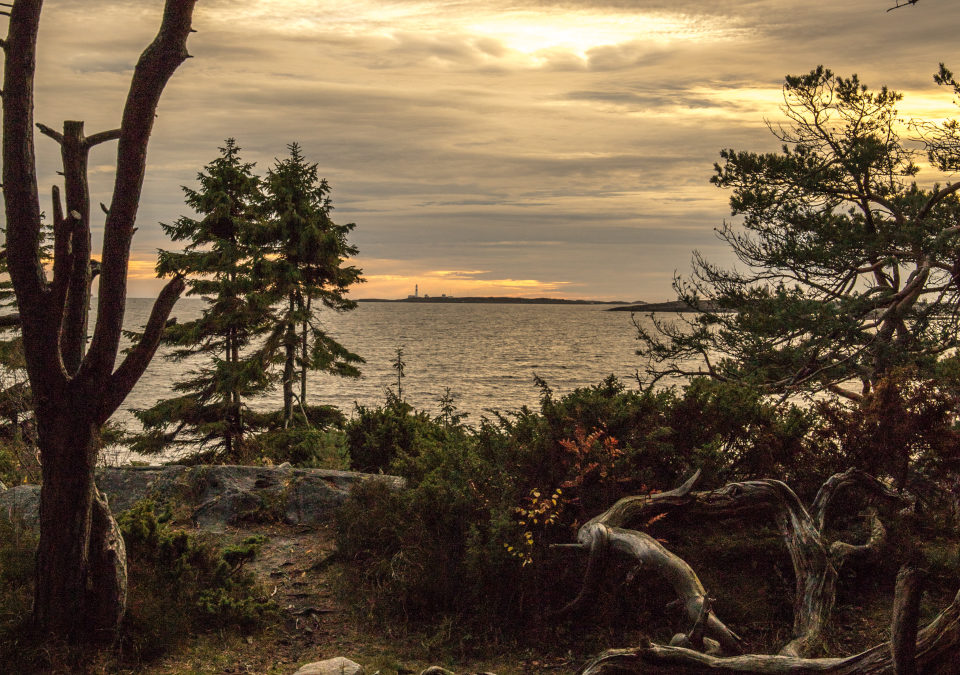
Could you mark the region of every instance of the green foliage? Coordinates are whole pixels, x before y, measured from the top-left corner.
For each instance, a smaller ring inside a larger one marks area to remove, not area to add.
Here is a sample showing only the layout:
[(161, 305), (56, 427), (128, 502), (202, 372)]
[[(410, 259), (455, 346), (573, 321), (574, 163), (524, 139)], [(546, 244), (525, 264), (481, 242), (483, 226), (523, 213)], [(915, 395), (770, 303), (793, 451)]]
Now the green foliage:
[(274, 325), (268, 344), (274, 345), (273, 359), (284, 366), (280, 384), (283, 388), (285, 427), (294, 421), (294, 380), (299, 379), (299, 403), (305, 406), (307, 395), (306, 371), (316, 370), (340, 376), (358, 377), (362, 358), (348, 350), (328, 334), (315, 315), (314, 301), (335, 312), (356, 309), (356, 303), (346, 297), (350, 286), (363, 281), (360, 269), (345, 263), (359, 251), (346, 240), (356, 224), (338, 225), (330, 219), (331, 206), (327, 181), (319, 177), (317, 165), (306, 161), (297, 143), (288, 145), (289, 157), (277, 161), (265, 176), (262, 202), (263, 226), (257, 231), (256, 240), (263, 255), (258, 266), (258, 276), (276, 303), (273, 317)]
[(345, 429), (351, 469), (359, 471), (374, 473), (387, 471), (398, 457), (412, 457), (417, 455), (423, 445), (435, 442), (435, 433), (438, 429), (427, 414), (415, 412), (409, 404), (389, 393), (386, 405), (374, 408), (357, 405), (354, 416), (346, 425)]
[[(784, 121), (770, 127), (783, 146), (780, 152), (763, 153), (723, 150), (712, 183), (730, 191), (731, 220), (717, 230), (739, 262), (735, 269), (721, 268), (695, 253), (693, 274), (674, 283), (679, 296), (699, 313), (653, 317), (653, 328), (637, 323), (642, 353), (652, 357), (651, 376), (706, 374), (719, 380), (748, 382), (764, 391), (789, 396), (804, 392), (841, 391), (852, 397), (869, 390), (893, 367), (914, 367), (921, 378), (929, 376), (939, 358), (960, 344), (955, 276), (956, 224), (960, 203), (953, 185), (920, 187), (915, 181), (923, 154), (944, 172), (960, 169), (960, 139), (955, 122), (938, 125), (913, 124), (923, 131), (918, 139), (902, 139), (899, 133), (910, 126), (896, 114), (901, 95), (885, 88), (871, 92), (857, 77), (843, 78), (820, 66), (804, 76), (787, 76), (784, 86)], [(941, 72), (942, 85), (951, 83)]]
[(23, 440), (0, 438), (0, 481), (9, 486), (24, 483), (40, 483), (41, 469), (38, 449), (34, 443)]
[(100, 658), (113, 663), (94, 672), (117, 672), (138, 669), (146, 662), (164, 655), (181, 642), (200, 633), (218, 631), (248, 633), (277, 619), (277, 609), (242, 568), (255, 557), (266, 540), (262, 535), (252, 536), (222, 550), (196, 536), (173, 530), (167, 522), (170, 513), (156, 512), (154, 503), (143, 500), (117, 518), (128, 552), (129, 587), (127, 612), (120, 629), (116, 649), (99, 654), (87, 648), (71, 649), (32, 632), (29, 626), (37, 537), (36, 532), (0, 517), (0, 654), (7, 672), (88, 672), (86, 663)]
[(166, 522), (170, 514), (156, 514), (154, 503), (145, 499), (117, 518), (127, 549), (131, 583), (126, 633), (134, 648), (141, 651), (161, 649), (166, 642), (200, 631), (228, 628), (249, 631), (269, 620), (277, 609), (255, 586), (251, 577), (242, 571), (243, 565), (253, 559), (265, 541), (263, 536), (249, 537), (237, 545), (220, 551), (193, 535), (172, 530)]
[(815, 406), (822, 419), (813, 432), (813, 442), (844, 464), (861, 468), (874, 475), (893, 478), (898, 489), (907, 487), (912, 477), (920, 476), (921, 480), (909, 485), (912, 492), (928, 493), (932, 486), (923, 487), (925, 480), (941, 481), (960, 469), (960, 433), (954, 424), (958, 405), (957, 392), (937, 380), (918, 380), (916, 370), (892, 370), (856, 407), (842, 406), (834, 402), (822, 401)]
[[(37, 534), (35, 530), (25, 527), (21, 523), (8, 520), (4, 514), (0, 519), (0, 588), (0, 593), (5, 600), (23, 594), (19, 592), (31, 587), (35, 561), (34, 553), (37, 543)], [(11, 611), (10, 607), (4, 607), (4, 613)], [(4, 615), (4, 620), (10, 618)]]
[(351, 468), (345, 433), (339, 430), (324, 430), (312, 427), (297, 426), (285, 429), (277, 429), (258, 434), (255, 439), (258, 455), (273, 464), (288, 462), (296, 467), (344, 470)]
[[(811, 419), (799, 409), (777, 409), (743, 386), (702, 381), (682, 393), (628, 391), (613, 378), (557, 398), (541, 380), (541, 408), (482, 420), (476, 428), (463, 426), (449, 400), (435, 419), (390, 395), (384, 407), (360, 409), (346, 428), (353, 465), (398, 474), (408, 480), (408, 489), (395, 493), (374, 482), (358, 488), (338, 519), (338, 547), (350, 564), (348, 578), (364, 598), (364, 612), (387, 625), (428, 625), (443, 618), (456, 621), (461, 631), (479, 635), (528, 630), (543, 623), (545, 612), (568, 603), (583, 571), (579, 562), (549, 548), (551, 544), (572, 542), (576, 527), (626, 495), (674, 487), (697, 468), (704, 468), (704, 485), (717, 485), (728, 479), (759, 477), (772, 468), (809, 482), (816, 470), (802, 444)], [(608, 615), (612, 625), (621, 619), (616, 610)]]
[[(330, 337), (316, 317), (318, 306), (340, 311), (352, 309), (357, 305), (345, 297), (348, 287), (361, 281), (360, 270), (343, 262), (358, 251), (345, 239), (355, 225), (336, 225), (330, 218), (329, 185), (318, 177), (316, 164), (306, 163), (296, 143), (290, 146), (290, 158), (278, 161), (262, 180), (253, 174), (253, 165), (242, 161), (234, 139), (228, 139), (219, 156), (198, 175), (199, 189), (184, 188), (187, 203), (201, 218), (183, 217), (164, 229), (174, 240), (187, 242), (184, 252), (160, 252), (159, 274), (188, 276), (189, 294), (202, 296), (207, 304), (199, 320), (169, 326), (164, 336), (176, 361), (201, 353), (209, 360), (173, 386), (179, 396), (159, 402), (150, 409), (135, 411), (145, 430), (133, 439), (132, 448), (141, 453), (158, 452), (176, 443), (228, 461), (254, 461), (260, 448), (279, 451), (303, 442), (274, 433), (278, 427), (270, 418), (250, 411), (248, 401), (280, 384), (285, 394), (281, 428), (299, 425), (316, 426), (306, 400), (306, 371), (318, 370), (342, 376), (358, 376), (361, 359)], [(294, 387), (299, 372), (299, 406), (294, 405)], [(252, 436), (267, 429), (269, 437), (257, 440)], [(329, 458), (317, 456), (314, 461), (327, 462)]]
[[(941, 494), (956, 463), (957, 432), (953, 427), (954, 396), (950, 388), (917, 381), (914, 373), (893, 371), (858, 408), (827, 402), (803, 408), (772, 399), (746, 383), (697, 378), (682, 390), (628, 391), (615, 378), (557, 397), (541, 379), (541, 407), (483, 420), (474, 428), (462, 425), (450, 400), (442, 403), (445, 412), (433, 419), (391, 395), (381, 408), (360, 408), (346, 429), (353, 466), (402, 475), (409, 485), (397, 493), (374, 481), (358, 487), (337, 519), (338, 548), (349, 563), (346, 578), (359, 598), (360, 611), (385, 629), (434, 627), (452, 621), (456, 633), (487, 641), (501, 635), (533, 635), (544, 625), (546, 613), (571, 600), (582, 579), (584, 561), (549, 546), (573, 541), (577, 527), (624, 496), (673, 488), (700, 468), (703, 489), (733, 481), (772, 477), (783, 479), (808, 500), (828, 476), (852, 466), (895, 478), (909, 458), (911, 479), (924, 479)], [(778, 549), (743, 565), (778, 575), (764, 587), (766, 611), (789, 618), (790, 606), (782, 601), (790, 571), (785, 551)], [(733, 544), (721, 536), (709, 555), (700, 549), (701, 535), (684, 536), (679, 543), (690, 560), (708, 560)], [(623, 593), (611, 592), (599, 623), (614, 631), (624, 619)], [(632, 526), (666, 532), (671, 526), (654, 520)], [(750, 535), (744, 534), (735, 542), (737, 554), (750, 548)], [(752, 607), (742, 606), (743, 621), (750, 620)], [(677, 524), (680, 532), (689, 531), (689, 522)], [(771, 547), (768, 541), (754, 546), (758, 551)]]
[(242, 161), (235, 141), (229, 138), (219, 155), (198, 174), (199, 189), (184, 188), (187, 204), (199, 215), (198, 219), (184, 216), (163, 228), (173, 240), (187, 242), (183, 252), (161, 251), (157, 269), (160, 276), (179, 275), (188, 277), (188, 295), (203, 296), (206, 305), (199, 319), (168, 326), (163, 341), (174, 349), (169, 357), (179, 361), (197, 353), (207, 355), (210, 360), (173, 385), (178, 397), (160, 401), (151, 408), (135, 412), (145, 431), (135, 439), (131, 448), (140, 453), (158, 452), (173, 444), (214, 451), (233, 462), (245, 458), (247, 437), (253, 430), (245, 416), (245, 402), (274, 385), (266, 366), (268, 360), (260, 343), (271, 327), (271, 296), (264, 293), (256, 271), (263, 253), (251, 241), (258, 226), (257, 212), (261, 198), (260, 181), (253, 173), (253, 165)]

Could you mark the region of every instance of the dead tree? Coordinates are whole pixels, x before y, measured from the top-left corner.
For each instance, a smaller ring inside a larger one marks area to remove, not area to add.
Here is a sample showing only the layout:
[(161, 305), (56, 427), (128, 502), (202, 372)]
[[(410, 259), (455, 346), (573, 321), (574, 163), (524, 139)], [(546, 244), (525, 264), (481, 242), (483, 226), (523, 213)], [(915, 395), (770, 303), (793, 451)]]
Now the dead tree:
[[(124, 314), (129, 254), (144, 176), (147, 147), (162, 90), (178, 66), (189, 56), (186, 47), (195, 0), (166, 0), (158, 35), (142, 54), (134, 70), (119, 129), (84, 136), (82, 122), (66, 121), (62, 133), (39, 124), (40, 131), (60, 144), (67, 206), (62, 206), (58, 188), (53, 189), (54, 254), (52, 280), (48, 280), (40, 255), (42, 217), (38, 191), (34, 144), (33, 98), (37, 37), (43, 0), (15, 0), (10, 7), (8, 37), (1, 43), (4, 53), (2, 175), (7, 224), (7, 258), (19, 309), (27, 369), (34, 400), (42, 470), (40, 541), (37, 554), (34, 617), (37, 628), (70, 638), (110, 635), (122, 616), (125, 607), (126, 569), (123, 542), (105, 499), (95, 488), (94, 473), (100, 428), (126, 397), (151, 360), (168, 316), (185, 285), (176, 277), (165, 286), (155, 303), (142, 339), (116, 367)], [(98, 317), (88, 349), (86, 320), (90, 285), (96, 266), (91, 258), (87, 155), (94, 144), (118, 140), (116, 172), (111, 203), (106, 210), (98, 299)]]
[[(604, 560), (611, 549), (635, 558), (644, 569), (663, 577), (673, 586), (693, 628), (688, 633), (676, 635), (670, 646), (645, 642), (638, 647), (606, 651), (581, 668), (580, 674), (648, 672), (815, 673), (960, 673), (960, 660), (953, 659), (960, 648), (960, 593), (943, 613), (917, 634), (918, 585), (914, 574), (903, 575), (895, 600), (893, 641), (847, 658), (808, 658), (817, 650), (832, 613), (839, 568), (853, 557), (879, 553), (887, 533), (875, 507), (866, 510), (871, 532), (867, 543), (857, 545), (826, 539), (825, 530), (838, 493), (858, 488), (873, 502), (897, 503), (902, 497), (866, 473), (852, 469), (831, 478), (820, 488), (809, 513), (794, 492), (780, 480), (761, 480), (732, 483), (713, 491), (693, 491), (699, 472), (678, 489), (659, 494), (624, 498), (579, 529), (578, 545), (590, 554), (583, 590), (561, 613), (575, 612), (589, 604), (595, 586), (604, 573)], [(793, 636), (777, 655), (743, 654), (743, 642), (713, 612), (701, 582), (690, 566), (645, 532), (625, 528), (631, 522), (647, 522), (659, 513), (683, 511), (697, 518), (772, 515), (791, 556), (796, 577)]]

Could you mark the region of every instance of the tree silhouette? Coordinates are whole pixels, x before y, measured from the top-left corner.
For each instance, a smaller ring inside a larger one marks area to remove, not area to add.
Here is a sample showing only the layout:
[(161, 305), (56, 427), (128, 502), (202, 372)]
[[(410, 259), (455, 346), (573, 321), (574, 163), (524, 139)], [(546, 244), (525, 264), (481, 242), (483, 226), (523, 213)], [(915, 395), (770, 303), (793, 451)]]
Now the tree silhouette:
[[(54, 258), (52, 280), (48, 280), (41, 258), (42, 225), (33, 135), (34, 79), (42, 0), (16, 0), (10, 6), (8, 36), (2, 43), (4, 54), (2, 173), (7, 225), (7, 261), (21, 319), (26, 366), (33, 395), (43, 477), (33, 619), (38, 629), (72, 639), (109, 636), (119, 623), (125, 609), (126, 571), (124, 545), (105, 498), (95, 489), (94, 470), (101, 427), (126, 397), (152, 359), (171, 309), (184, 288), (184, 280), (177, 275), (166, 284), (155, 303), (143, 335), (120, 364), (116, 365), (124, 316), (129, 255), (145, 170), (147, 147), (161, 93), (178, 66), (189, 56), (186, 47), (195, 0), (166, 0), (158, 35), (142, 54), (134, 71), (119, 128), (85, 136), (82, 121), (66, 121), (62, 133), (38, 124), (40, 131), (61, 145), (66, 205), (62, 207), (57, 187), (53, 191)], [(93, 145), (118, 140), (115, 181), (110, 206), (106, 209), (96, 324), (88, 350), (85, 320), (94, 267), (91, 256), (89, 196), (86, 171), (87, 156)]]

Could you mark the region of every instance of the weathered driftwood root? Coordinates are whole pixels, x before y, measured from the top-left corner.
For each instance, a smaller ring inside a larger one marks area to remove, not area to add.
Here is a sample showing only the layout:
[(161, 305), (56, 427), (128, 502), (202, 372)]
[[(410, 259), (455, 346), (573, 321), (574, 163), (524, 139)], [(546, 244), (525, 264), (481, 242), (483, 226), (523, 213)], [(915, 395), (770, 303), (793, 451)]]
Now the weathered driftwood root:
[[(578, 671), (578, 675), (597, 675), (615, 673), (638, 673), (681, 672), (694, 674), (751, 673), (800, 675), (818, 673), (833, 675), (892, 675), (896, 673), (893, 653), (899, 648), (887, 641), (859, 654), (844, 658), (802, 658), (780, 655), (745, 655), (730, 657), (718, 657), (679, 647), (665, 646), (647, 642), (635, 648), (610, 650), (595, 658)], [(917, 635), (915, 661), (916, 672), (943, 675), (957, 675), (960, 670), (960, 593), (958, 592), (952, 603)], [(910, 591), (902, 590), (895, 603), (907, 603)]]
[[(637, 560), (642, 569), (647, 569), (665, 579), (673, 588), (692, 626), (706, 620), (702, 629), (705, 635), (719, 642), (724, 652), (737, 653), (743, 652), (743, 641), (711, 612), (705, 610), (707, 595), (702, 583), (692, 568), (683, 560), (668, 550), (654, 538), (644, 532), (613, 526), (624, 520), (610, 515), (613, 510), (625, 506), (623, 499), (603, 515), (593, 519), (579, 529), (578, 538), (579, 547), (591, 551), (583, 586), (577, 597), (554, 616), (565, 616), (586, 606), (604, 572), (604, 564), (609, 551), (617, 551)], [(677, 489), (647, 498), (664, 507), (683, 504), (699, 477), (698, 473)]]
[(898, 574), (891, 624), (891, 651), (896, 675), (916, 675), (917, 632), (923, 581), (923, 575), (918, 569), (903, 567)]
[[(582, 526), (577, 534), (580, 547), (590, 551), (588, 570), (581, 593), (559, 614), (566, 614), (585, 605), (603, 574), (603, 561), (607, 550), (617, 550), (634, 558), (645, 568), (667, 580), (673, 587), (693, 625), (702, 617), (706, 593), (697, 575), (688, 564), (645, 533), (625, 528), (630, 522), (646, 522), (660, 513), (681, 510), (701, 518), (748, 516), (752, 518), (763, 512), (772, 513), (791, 556), (796, 577), (793, 638), (780, 651), (780, 656), (798, 658), (808, 656), (816, 650), (833, 608), (839, 569), (850, 557), (877, 554), (887, 534), (875, 509), (866, 512), (871, 524), (871, 535), (867, 544), (855, 545), (844, 542), (828, 542), (824, 535), (830, 508), (840, 493), (857, 488), (872, 501), (897, 501), (899, 496), (874, 478), (859, 470), (852, 469), (828, 479), (814, 501), (812, 517), (789, 486), (780, 481), (771, 479), (731, 483), (718, 490), (693, 492), (699, 472), (677, 489), (665, 493), (624, 498)], [(744, 642), (709, 611), (703, 632), (720, 643), (723, 653), (742, 654)]]

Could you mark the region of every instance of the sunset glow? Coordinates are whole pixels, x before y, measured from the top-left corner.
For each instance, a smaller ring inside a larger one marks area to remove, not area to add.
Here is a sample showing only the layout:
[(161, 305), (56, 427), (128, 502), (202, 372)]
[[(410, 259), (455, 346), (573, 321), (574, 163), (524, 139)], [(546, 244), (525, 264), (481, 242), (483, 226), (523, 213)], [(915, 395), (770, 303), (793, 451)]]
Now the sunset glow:
[[(955, 115), (954, 97), (931, 82), (939, 61), (960, 68), (952, 27), (960, 24), (960, 3), (942, 3), (938, 10), (888, 12), (874, 0), (812, 5), (775, 0), (744, 3), (662, 2), (617, 3), (580, 0), (459, 1), (205, 0), (197, 5), (189, 60), (171, 81), (157, 114), (130, 273), (139, 295), (159, 290), (152, 269), (157, 250), (174, 248), (157, 226), (188, 213), (180, 186), (190, 186), (227, 136), (234, 138), (261, 173), (296, 140), (330, 183), (336, 221), (357, 223), (353, 236), (367, 280), (354, 295), (406, 297), (415, 284), (450, 294), (546, 295), (604, 299), (669, 298), (675, 273), (686, 273), (694, 248), (725, 262), (713, 229), (728, 215), (727, 194), (708, 183), (720, 148), (766, 151), (779, 146), (765, 124), (781, 117), (783, 78), (822, 64), (843, 75), (856, 73), (873, 89), (885, 84), (905, 94), (899, 108), (907, 119), (943, 120)], [(155, 4), (110, 0), (47, 0), (38, 75), (37, 120), (55, 126), (64, 119), (85, 119), (89, 132), (116, 126), (133, 63), (155, 28)], [(109, 203), (115, 145), (105, 144), (90, 156), (93, 201)], [(59, 154), (49, 139), (39, 139), (40, 182), (45, 194), (57, 177)], [(101, 214), (95, 213), (93, 237), (98, 240)]]

